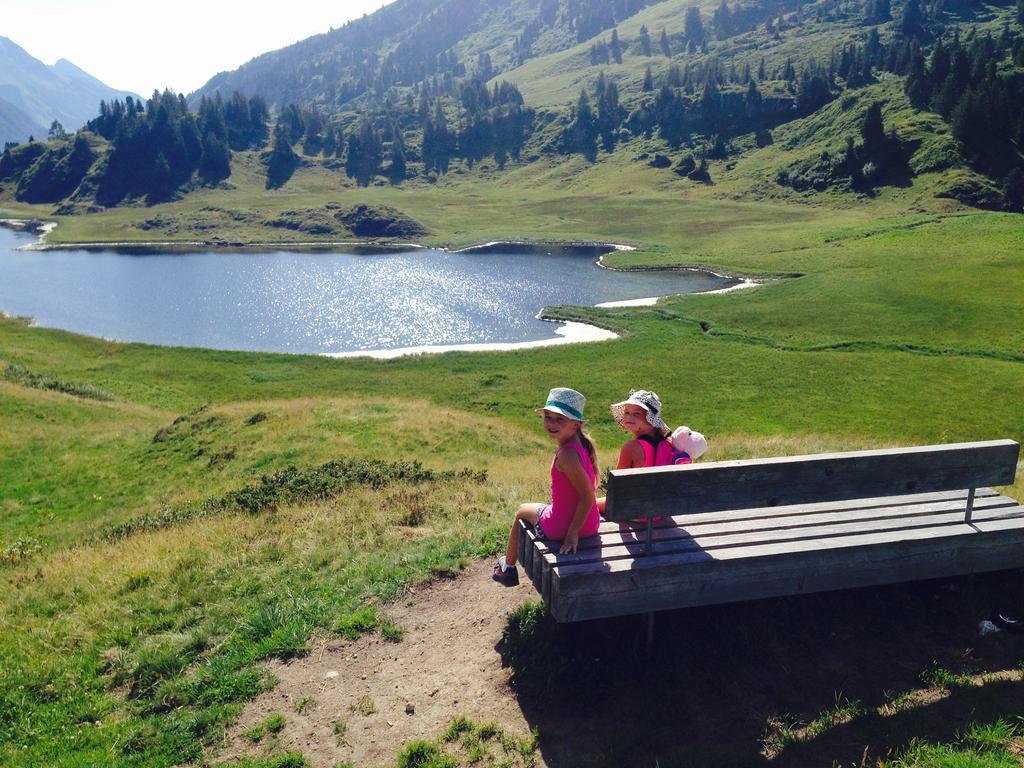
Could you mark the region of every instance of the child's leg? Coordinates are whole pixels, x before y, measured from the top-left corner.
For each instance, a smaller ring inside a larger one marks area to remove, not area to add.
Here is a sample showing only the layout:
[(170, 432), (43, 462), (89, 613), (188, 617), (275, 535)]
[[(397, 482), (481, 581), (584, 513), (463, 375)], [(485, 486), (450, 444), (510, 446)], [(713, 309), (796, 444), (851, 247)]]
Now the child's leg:
[(519, 506), (512, 526), (510, 531), (509, 536), (505, 559), (506, 564), (509, 566), (516, 565), (518, 550), (520, 532), (518, 524), (519, 520), (525, 520), (532, 525), (536, 525), (540, 512), (546, 505), (539, 503), (524, 503)]

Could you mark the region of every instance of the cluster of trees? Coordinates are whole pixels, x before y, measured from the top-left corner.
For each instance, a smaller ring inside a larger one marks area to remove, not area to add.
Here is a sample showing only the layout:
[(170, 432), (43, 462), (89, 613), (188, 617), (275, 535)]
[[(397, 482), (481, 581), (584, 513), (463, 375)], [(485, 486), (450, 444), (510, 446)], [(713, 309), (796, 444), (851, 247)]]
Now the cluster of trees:
[(603, 72), (599, 76), (595, 89), (596, 111), (592, 106), (589, 98), (585, 90), (581, 92), (574, 109), (572, 121), (561, 137), (561, 149), (568, 153), (579, 152), (592, 161), (597, 158), (598, 138), (606, 152), (614, 148), (617, 132), (626, 113), (619, 103), (619, 93), (616, 82), (606, 79)]
[(471, 166), (490, 155), (501, 168), (511, 159), (518, 160), (532, 129), (535, 114), (526, 107), (519, 88), (507, 82), (498, 82), (491, 89), (480, 79), (472, 78), (460, 83), (458, 91), (458, 119), (452, 120), (444, 107), (455, 108), (454, 100), (422, 93), (417, 106), (410, 93), (404, 101), (385, 104), (373, 110), (364, 110), (356, 124), (346, 132), (328, 123), (318, 111), (289, 105), (280, 112), (274, 128), (272, 149), (265, 155), (268, 171), (267, 188), (281, 186), (302, 162), (294, 147), (301, 141), (304, 154), (343, 159), (346, 174), (362, 185), (369, 185), (379, 174), (387, 177), (391, 183), (398, 184), (408, 177), (410, 162), (421, 161), (425, 172), (447, 173), (452, 158), (461, 158)]
[(567, 0), (565, 12), (566, 20), (575, 31), (577, 41), (582, 42), (605, 30), (614, 27), (618, 22), (635, 14), (650, 4), (649, 0)]
[(265, 143), (268, 110), (264, 101), (257, 97), (248, 99), (237, 93), (226, 103), (219, 99), (202, 99), (197, 113), (191, 113), (183, 96), (166, 90), (162, 93), (156, 92), (144, 105), (129, 96), (123, 101), (101, 102), (99, 116), (88, 123), (86, 129), (105, 137), (112, 144), (106, 167), (98, 179), (97, 200), (105, 204), (116, 204), (129, 195), (145, 196), (152, 202), (166, 199), (196, 174), (203, 183), (216, 183), (230, 175), (230, 148), (244, 149)]
[(920, 51), (916, 51), (905, 85), (907, 96), (916, 107), (937, 112), (949, 121), (954, 137), (961, 143), (968, 158), (987, 173), (1004, 180), (1007, 205), (1018, 211), (1024, 203), (1024, 162), (1021, 155), (1024, 145), (1024, 79), (1018, 69), (1024, 67), (1024, 36), (1007, 28), (998, 39), (988, 36), (977, 36), (967, 44), (955, 37), (948, 43), (937, 40), (927, 60)]
[[(0, 158), (0, 180), (15, 181), (15, 199), (30, 203), (56, 202), (74, 193), (91, 168), (96, 157), (87, 137), (83, 132), (70, 137), (64, 130), (54, 131), (51, 125), (49, 143), (31, 141), (23, 145), (7, 146)], [(56, 120), (54, 125), (61, 126)]]
[(887, 133), (883, 122), (882, 105), (876, 102), (868, 107), (861, 125), (860, 133), (861, 141), (856, 144), (853, 136), (848, 136), (845, 149), (835, 152), (823, 152), (818, 158), (792, 169), (780, 171), (776, 179), (778, 183), (789, 186), (799, 191), (810, 189), (821, 191), (832, 186), (867, 192), (878, 186), (889, 183), (899, 183), (910, 178), (912, 174), (909, 164), (909, 149), (892, 133)]

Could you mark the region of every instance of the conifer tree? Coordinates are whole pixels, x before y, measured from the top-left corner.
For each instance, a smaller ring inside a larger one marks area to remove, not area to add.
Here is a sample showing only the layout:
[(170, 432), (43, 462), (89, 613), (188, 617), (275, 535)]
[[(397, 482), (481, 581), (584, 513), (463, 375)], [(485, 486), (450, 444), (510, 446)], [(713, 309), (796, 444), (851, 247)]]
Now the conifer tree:
[(648, 66), (645, 71), (644, 79), (642, 88), (643, 92), (649, 92), (653, 90), (653, 78), (652, 71), (650, 66)]
[(700, 12), (698, 8), (694, 6), (687, 7), (684, 19), (684, 33), (687, 39), (690, 44), (699, 46), (704, 42), (705, 36), (704, 28)]
[(273, 137), (273, 145), (267, 160), (267, 175), (266, 188), (271, 189), (278, 188), (288, 181), (291, 177), (299, 163), (299, 159), (292, 149), (290, 129), (280, 118), (275, 126)]
[(323, 157), (328, 158), (334, 156), (337, 151), (338, 146), (337, 135), (333, 126), (328, 125), (325, 131), (322, 152)]
[(219, 137), (211, 130), (205, 134), (202, 144), (202, 153), (198, 170), (200, 176), (205, 182), (213, 184), (227, 178), (231, 174), (230, 153), (227, 143), (223, 138)]
[(641, 54), (648, 57), (652, 55), (652, 48), (649, 33), (646, 25), (641, 25), (639, 41)]
[(617, 31), (617, 29), (612, 30), (611, 42), (609, 48), (612, 57), (616, 63), (621, 64), (622, 62), (622, 50)]
[(401, 132), (394, 123), (391, 127), (392, 138), (389, 156), (388, 178), (391, 183), (396, 185), (401, 183), (406, 178), (407, 170), (407, 165), (403, 138)]
[[(662, 54), (666, 57), (671, 57), (672, 54), (670, 42), (665, 28), (663, 27), (661, 31), (660, 39), (659, 43)], [(1024, 2), (1024, 0), (1019, 0), (1019, 2)]]
[(882, 114), (882, 106), (880, 102), (874, 102), (868, 107), (861, 130), (861, 135), (865, 151), (870, 154), (883, 146), (885, 142), (885, 132)]
[(589, 160), (594, 161), (597, 155), (597, 131), (596, 120), (588, 97), (585, 90), (581, 91), (575, 107), (573, 121), (568, 128), (565, 137), (566, 148), (571, 152), (578, 152), (582, 154)]
[(924, 17), (918, 0), (907, 0), (904, 5), (899, 27), (901, 34), (908, 38), (917, 38), (923, 35), (923, 23)]

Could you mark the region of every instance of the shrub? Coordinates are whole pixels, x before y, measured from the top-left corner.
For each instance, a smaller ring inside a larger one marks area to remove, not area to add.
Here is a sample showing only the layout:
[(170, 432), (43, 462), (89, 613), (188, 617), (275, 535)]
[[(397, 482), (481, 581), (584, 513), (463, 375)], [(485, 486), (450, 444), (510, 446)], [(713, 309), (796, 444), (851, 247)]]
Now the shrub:
[(113, 395), (107, 391), (93, 385), (65, 381), (49, 374), (43, 374), (33, 373), (24, 366), (9, 364), (3, 369), (2, 378), (10, 382), (33, 388), (60, 392), (74, 396), (103, 401), (114, 401)]

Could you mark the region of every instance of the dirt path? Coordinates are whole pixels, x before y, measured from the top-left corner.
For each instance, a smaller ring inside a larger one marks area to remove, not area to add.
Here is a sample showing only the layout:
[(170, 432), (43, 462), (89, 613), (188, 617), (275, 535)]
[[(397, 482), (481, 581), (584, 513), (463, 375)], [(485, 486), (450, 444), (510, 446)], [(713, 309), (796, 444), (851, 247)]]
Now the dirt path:
[[(266, 737), (254, 745), (243, 733), (276, 712), (284, 716), (285, 725), (276, 738), (276, 748), (301, 752), (312, 766), (328, 768), (347, 761), (359, 767), (392, 764), (403, 745), (418, 739), (435, 739), (461, 714), (479, 723), (496, 722), (510, 735), (524, 739), (531, 730), (508, 684), (508, 675), (497, 650), (508, 613), (537, 594), (528, 583), (512, 588), (504, 588), (489, 580), (490, 562), (478, 560), (456, 579), (437, 581), (408, 595), (408, 600), (387, 606), (386, 613), (405, 632), (402, 642), (391, 643), (374, 634), (355, 640), (313, 640), (313, 653), (288, 663), (276, 662), (270, 668), (281, 683), (247, 705), (237, 724), (231, 729), (218, 761), (263, 755), (273, 739)], [(338, 722), (345, 724), (341, 736), (335, 729)]]

